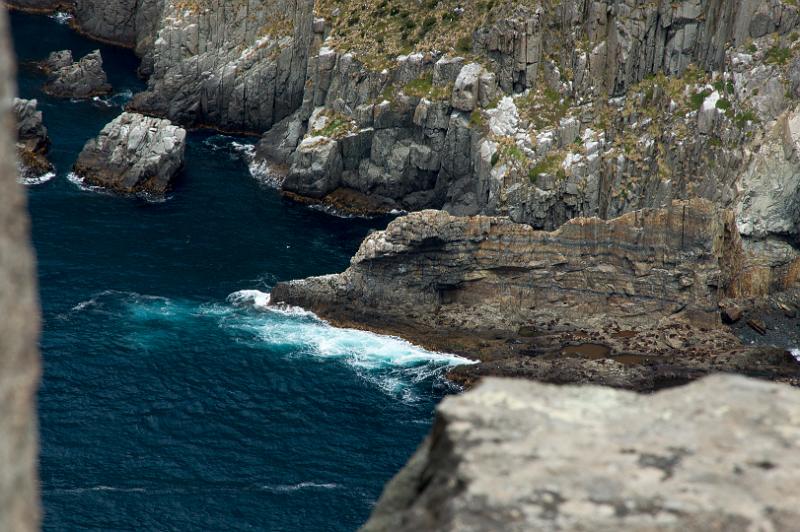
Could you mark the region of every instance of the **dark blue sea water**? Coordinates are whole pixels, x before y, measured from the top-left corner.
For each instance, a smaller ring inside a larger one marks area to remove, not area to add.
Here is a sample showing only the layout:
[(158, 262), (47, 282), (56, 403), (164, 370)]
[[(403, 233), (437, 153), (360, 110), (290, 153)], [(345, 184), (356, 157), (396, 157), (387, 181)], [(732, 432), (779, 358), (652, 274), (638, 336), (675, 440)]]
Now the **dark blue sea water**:
[[(43, 339), (44, 377), (39, 400), (41, 431), (41, 474), (46, 530), (354, 530), (366, 519), (385, 482), (401, 467), (427, 432), (435, 403), (447, 390), (440, 376), (445, 366), (459, 359), (427, 352), (395, 339), (332, 328), (300, 310), (277, 312), (263, 308), (266, 292), (279, 280), (342, 271), (368, 230), (384, 226), (388, 220), (343, 220), (288, 202), (249, 175), (244, 148), (249, 141), (207, 133), (191, 133), (185, 174), (170, 198), (162, 203), (115, 197), (81, 189), (66, 177), (83, 143), (120, 112), (122, 103), (143, 84), (134, 76), (138, 60), (129, 52), (89, 42), (53, 18), (13, 14), (11, 23), (20, 62), (20, 96), (38, 98), (53, 142), (51, 157), (58, 170), (55, 178), (29, 188), (44, 317)], [(41, 76), (23, 63), (69, 47), (78, 56), (100, 47), (116, 94), (110, 100), (84, 103), (51, 100), (40, 93)]]

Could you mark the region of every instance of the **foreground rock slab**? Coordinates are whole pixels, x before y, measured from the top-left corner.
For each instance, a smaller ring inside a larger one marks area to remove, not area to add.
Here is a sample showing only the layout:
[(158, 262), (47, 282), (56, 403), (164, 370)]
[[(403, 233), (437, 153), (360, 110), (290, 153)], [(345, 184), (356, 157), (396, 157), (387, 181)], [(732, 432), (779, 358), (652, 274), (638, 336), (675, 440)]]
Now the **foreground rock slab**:
[(17, 182), (12, 124), (15, 110), (12, 104), (15, 87), (14, 67), (10, 51), (6, 9), (0, 9), (0, 114), (2, 118), (0, 129), (0, 530), (7, 531), (32, 532), (40, 529), (40, 511), (37, 466), (38, 436), (36, 418), (36, 395), (40, 374), (38, 346), (40, 319), (33, 253), (30, 244), (30, 226), (25, 193)]
[(43, 68), (51, 73), (50, 77), (43, 88), (44, 92), (54, 97), (62, 98), (85, 99), (109, 94), (112, 88), (108, 81), (107, 76), (103, 68), (103, 61), (99, 50), (95, 50), (78, 61), (67, 63), (71, 56), (64, 52), (52, 54), (43, 64)]
[(19, 163), (20, 177), (24, 182), (39, 179), (53, 170), (53, 166), (47, 159), (46, 155), (50, 143), (47, 130), (43, 123), (42, 112), (37, 109), (38, 101), (14, 98), (13, 107), (17, 128), (17, 155)]
[(432, 432), (408, 464), (388, 485), (363, 531), (459, 530), (472, 532), (550, 530), (707, 531), (792, 530), (800, 520), (800, 389), (733, 376), (717, 376), (649, 396), (597, 387), (560, 387), (515, 380), (489, 379), (470, 392), (445, 399), (439, 407)]
[(87, 142), (74, 167), (74, 172), (89, 185), (102, 187), (126, 194), (143, 193), (162, 195), (168, 190), (183, 165), (186, 142), (186, 130), (174, 125), (168, 120), (149, 117), (134, 113), (124, 113), (103, 128), (98, 137)]

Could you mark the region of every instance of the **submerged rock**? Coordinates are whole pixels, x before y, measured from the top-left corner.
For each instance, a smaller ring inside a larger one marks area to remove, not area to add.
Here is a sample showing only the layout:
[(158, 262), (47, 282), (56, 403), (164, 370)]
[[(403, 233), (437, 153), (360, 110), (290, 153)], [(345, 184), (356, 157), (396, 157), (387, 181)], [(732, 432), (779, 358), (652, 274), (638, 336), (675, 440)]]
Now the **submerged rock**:
[(38, 178), (53, 171), (53, 166), (47, 159), (46, 154), (50, 143), (47, 130), (43, 123), (42, 114), (37, 108), (38, 100), (27, 100), (14, 98), (13, 108), (17, 126), (17, 153), (20, 169), (20, 178), (25, 181)]
[(464, 531), (647, 530), (721, 531), (742, 530), (791, 530), (800, 519), (800, 478), (795, 474), (800, 466), (800, 389), (732, 376), (719, 376), (649, 396), (597, 387), (561, 387), (514, 380), (489, 379), (475, 389), (460, 396), (448, 397), (440, 404), (431, 434), (402, 471), (388, 484), (363, 531)]
[(50, 77), (43, 88), (44, 92), (52, 96), (60, 98), (86, 99), (111, 93), (111, 86), (108, 82), (106, 74), (103, 68), (103, 61), (99, 50), (95, 50), (78, 61), (66, 64), (67, 56), (51, 56), (44, 64), (46, 69), (52, 69)]
[(134, 113), (124, 113), (103, 128), (98, 137), (87, 142), (74, 167), (74, 172), (90, 185), (103, 187), (122, 193), (146, 193), (162, 195), (168, 190), (183, 164), (186, 141), (186, 131), (167, 120), (149, 117)]

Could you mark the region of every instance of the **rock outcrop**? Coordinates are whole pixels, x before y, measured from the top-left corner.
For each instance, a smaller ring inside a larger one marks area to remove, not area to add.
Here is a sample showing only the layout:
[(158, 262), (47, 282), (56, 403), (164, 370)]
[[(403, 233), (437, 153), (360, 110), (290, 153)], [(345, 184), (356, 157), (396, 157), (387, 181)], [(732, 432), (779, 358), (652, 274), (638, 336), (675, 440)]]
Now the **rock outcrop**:
[(586, 322), (594, 316), (620, 318), (632, 323), (682, 313), (707, 324), (717, 322), (717, 294), (731, 284), (724, 262), (735, 244), (732, 214), (718, 209), (711, 202), (698, 200), (673, 203), (669, 208), (638, 211), (610, 221), (581, 218), (570, 221), (554, 232), (543, 232), (501, 217), (455, 217), (441, 211), (425, 211), (408, 215), (391, 222), (386, 230), (368, 235), (345, 273), (276, 286), (272, 300), (301, 305), (324, 314), (361, 313), (364, 319), (375, 311), (401, 320), (410, 315), (430, 326), (456, 325), (465, 313), (488, 328), (516, 328), (526, 324), (534, 314), (544, 312)]
[(161, 196), (169, 189), (183, 165), (186, 142), (186, 131), (164, 119), (153, 118), (133, 113), (124, 113), (103, 128), (98, 137), (87, 142), (74, 167), (74, 172), (89, 185), (102, 187), (125, 194), (143, 193)]
[(38, 178), (53, 171), (53, 167), (46, 157), (50, 142), (46, 128), (43, 123), (42, 114), (37, 108), (37, 101), (14, 98), (13, 107), (16, 123), (17, 154), (19, 165), (20, 177), (23, 181), (27, 181)]
[(191, 125), (212, 125), (224, 130), (262, 132), (288, 115), (299, 106), (302, 99), (307, 59), (312, 38), (313, 0), (280, 0), (269, 2), (250, 0), (203, 0), (187, 6), (185, 2), (166, 1), (152, 51), (152, 71), (147, 91), (136, 96), (130, 108), (167, 117), (176, 122)]
[(46, 73), (50, 75), (62, 69), (73, 65), (74, 59), (71, 50), (61, 50), (57, 51), (51, 52), (46, 59), (39, 64), (39, 67)]
[(95, 50), (78, 61), (70, 64), (65, 64), (67, 54), (51, 55), (45, 63), (45, 67), (52, 70), (50, 77), (43, 88), (44, 92), (52, 96), (60, 98), (86, 99), (111, 93), (111, 86), (108, 82), (107, 76), (103, 68), (103, 61), (99, 50)]
[(30, 230), (25, 193), (16, 181), (13, 123), (14, 71), (5, 9), (0, 6), (0, 112), (3, 118), (0, 130), (0, 317), (0, 434), (0, 530), (33, 532), (39, 529), (41, 514), (39, 503), (37, 464), (38, 443), (36, 416), (36, 395), (40, 374), (38, 347), (40, 321), (37, 294), (34, 258), (30, 244)]
[(279, 284), (272, 290), (272, 303), (302, 306), (340, 325), (363, 327), (398, 335), (436, 349), (476, 357), (485, 363), (454, 370), (450, 377), (466, 385), (485, 375), (524, 376), (550, 382), (596, 382), (639, 390), (651, 390), (688, 381), (715, 371), (732, 371), (800, 383), (800, 366), (782, 350), (746, 349), (720, 322), (719, 304), (726, 296), (753, 297), (791, 288), (797, 280), (800, 255), (790, 251), (779, 264), (756, 260), (736, 231), (734, 213), (705, 200), (675, 201), (668, 208), (639, 210), (608, 221), (597, 218), (575, 218), (554, 232), (543, 232), (501, 217), (455, 217), (441, 211), (422, 211), (392, 221), (386, 230), (368, 236), (344, 273)]
[(597, 387), (563, 387), (513, 380), (491, 379), (463, 395), (447, 398), (439, 405), (433, 430), (409, 463), (387, 486), (363, 531), (522, 531), (588, 530), (673, 531), (792, 530), (800, 518), (797, 478), (800, 407), (800, 391), (787, 386), (731, 376), (719, 376), (649, 396)]

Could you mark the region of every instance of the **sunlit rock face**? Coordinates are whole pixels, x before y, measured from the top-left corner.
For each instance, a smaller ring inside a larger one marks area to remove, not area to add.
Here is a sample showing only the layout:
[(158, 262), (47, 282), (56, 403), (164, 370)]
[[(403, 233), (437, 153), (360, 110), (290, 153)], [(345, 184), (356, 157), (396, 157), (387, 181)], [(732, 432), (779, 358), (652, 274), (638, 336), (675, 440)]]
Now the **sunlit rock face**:
[(798, 519), (798, 478), (793, 473), (798, 466), (798, 389), (734, 376), (718, 376), (649, 396), (597, 387), (554, 386), (516, 380), (490, 379), (468, 393), (443, 400), (430, 435), (402, 471), (388, 485), (363, 531), (463, 530), (472, 532), (550, 530), (719, 531), (760, 529), (791, 530)]

